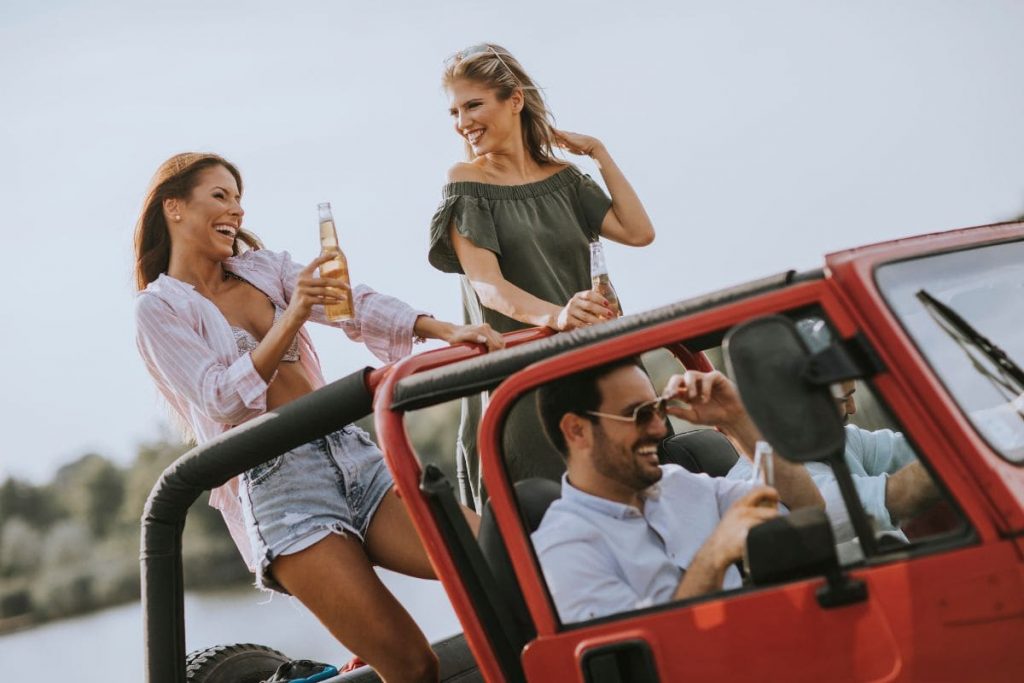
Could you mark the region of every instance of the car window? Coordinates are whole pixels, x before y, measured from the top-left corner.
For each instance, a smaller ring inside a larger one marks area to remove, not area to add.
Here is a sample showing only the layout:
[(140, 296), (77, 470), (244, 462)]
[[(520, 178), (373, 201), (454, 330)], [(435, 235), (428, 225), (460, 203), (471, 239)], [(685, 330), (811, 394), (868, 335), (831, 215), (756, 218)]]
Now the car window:
[[(874, 391), (868, 380), (854, 379), (832, 385), (830, 389), (840, 416), (844, 423), (845, 439), (844, 461), (851, 475), (860, 504), (873, 530), (879, 555), (907, 549), (910, 545), (963, 530), (963, 520), (954, 509), (906, 434)], [(860, 541), (855, 534), (847, 506), (839, 490), (836, 473), (830, 464), (812, 463), (807, 466), (826, 501), (827, 509), (836, 539), (840, 564), (852, 564), (865, 558)], [(799, 316), (795, 326), (811, 352), (820, 351), (835, 342), (836, 336), (823, 315)]]
[[(512, 481), (541, 476), (558, 482), (563, 496), (549, 507), (538, 527), (528, 530), (550, 594), (563, 623), (572, 623), (671, 604), (679, 599), (741, 591), (752, 587), (742, 553), (719, 568), (714, 580), (696, 593), (683, 590), (682, 582), (732, 507), (751, 491), (753, 449), (701, 420), (635, 410), (658, 398), (671, 378), (686, 371), (671, 353), (656, 348), (635, 359), (620, 359), (614, 383), (604, 375), (597, 381), (599, 403), (577, 402), (594, 389), (581, 379), (593, 368), (545, 385), (521, 397), (506, 420), (503, 434), (504, 458)], [(868, 515), (878, 557), (912, 549), (963, 529), (963, 522), (902, 430), (867, 382), (853, 381), (834, 387), (837, 413), (847, 416), (845, 461), (852, 475), (857, 498), (853, 514)], [(831, 466), (819, 462), (806, 465), (808, 477), (827, 502), (838, 564), (851, 565), (865, 558)], [(811, 351), (833, 343), (831, 327), (821, 314), (793, 316)], [(704, 335), (701, 351), (723, 375), (726, 367), (714, 335)], [(654, 447), (661, 476), (643, 483), (650, 474)], [(577, 467), (574, 481), (572, 459), (585, 459), (587, 467)], [(640, 498), (622, 498), (619, 493), (644, 490)], [(621, 392), (621, 401), (609, 398), (611, 391)], [(559, 480), (569, 461), (569, 478)]]
[(1017, 464), (1024, 463), (1024, 375), (1019, 364), (1024, 363), (1024, 248), (1024, 242), (1017, 241), (968, 249), (883, 265), (876, 270), (875, 277), (882, 294), (929, 364), (981, 436), (1006, 459)]

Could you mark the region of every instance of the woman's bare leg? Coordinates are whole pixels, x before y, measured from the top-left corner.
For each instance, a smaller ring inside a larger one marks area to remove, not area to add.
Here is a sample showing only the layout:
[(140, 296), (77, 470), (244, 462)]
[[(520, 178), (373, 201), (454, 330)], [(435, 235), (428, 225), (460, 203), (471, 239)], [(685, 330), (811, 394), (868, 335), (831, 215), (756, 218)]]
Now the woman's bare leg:
[[(431, 579), (436, 578), (433, 568), (413, 525), (404, 503), (393, 488), (383, 497), (366, 533), (366, 552), (372, 562), (387, 569), (415, 577)], [(463, 512), (475, 537), (479, 527), (479, 517), (468, 508), (462, 507)]]
[(373, 667), (386, 683), (436, 683), (439, 675), (438, 660), (425, 637), (408, 613), (380, 581), (362, 545), (354, 537), (332, 534), (311, 547), (294, 554), (281, 556), (273, 562), (271, 569), (276, 580), (309, 609), (341, 643)]

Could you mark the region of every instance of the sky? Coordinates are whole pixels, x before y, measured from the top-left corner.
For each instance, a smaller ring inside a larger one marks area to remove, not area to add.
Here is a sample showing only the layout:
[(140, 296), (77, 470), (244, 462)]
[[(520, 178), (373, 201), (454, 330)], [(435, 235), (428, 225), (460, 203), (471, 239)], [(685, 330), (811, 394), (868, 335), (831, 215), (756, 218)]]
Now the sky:
[[(608, 245), (606, 260), (628, 314), (787, 269), (819, 267), (825, 253), (902, 236), (999, 221), (1024, 213), (1024, 40), (1024, 4), (1016, 0), (939, 0), (674, 1), (360, 2), (153, 2), (4, 0), (0, 7), (0, 277), (5, 292), (0, 357), (6, 361), (0, 401), (0, 475), (46, 482), (58, 467), (90, 451), (127, 464), (139, 443), (162, 434), (167, 416), (134, 346), (131, 232), (148, 182), (161, 161), (180, 151), (214, 151), (238, 164), (245, 182), (246, 225), (270, 247), (307, 262), (318, 253), (316, 203), (330, 200), (353, 278), (451, 321), (460, 318), (457, 279), (431, 269), (426, 260), (428, 227), (448, 168), (464, 157), (439, 80), (445, 56), (481, 41), (498, 42), (514, 54), (542, 87), (560, 127), (600, 137), (642, 198), (658, 232), (654, 245), (642, 249)], [(312, 330), (329, 380), (376, 360), (335, 330)], [(591, 160), (573, 158), (583, 171), (600, 176)]]

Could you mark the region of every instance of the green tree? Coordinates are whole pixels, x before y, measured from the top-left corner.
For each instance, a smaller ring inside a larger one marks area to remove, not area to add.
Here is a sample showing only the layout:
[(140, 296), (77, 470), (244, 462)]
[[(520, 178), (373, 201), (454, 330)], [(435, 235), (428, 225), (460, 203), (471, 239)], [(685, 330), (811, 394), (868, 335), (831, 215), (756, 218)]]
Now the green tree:
[(0, 520), (6, 520), (14, 518), (20, 518), (38, 530), (45, 529), (64, 515), (60, 505), (45, 488), (35, 486), (15, 478), (8, 478), (0, 487)]
[(188, 450), (188, 446), (175, 439), (170, 434), (165, 434), (158, 439), (139, 445), (135, 459), (128, 468), (125, 477), (125, 490), (118, 522), (127, 529), (132, 529), (137, 532), (144, 506), (150, 492), (165, 469)]
[(94, 537), (103, 538), (111, 529), (119, 514), (125, 493), (124, 476), (120, 469), (103, 456), (91, 453), (58, 470), (53, 485), (53, 490), (73, 518), (85, 524)]
[(40, 533), (26, 521), (20, 517), (5, 518), (0, 531), (0, 577), (23, 576), (31, 575), (37, 571), (41, 562), (43, 542)]
[(44, 570), (63, 568), (88, 561), (91, 557), (94, 544), (94, 539), (87, 526), (80, 521), (71, 519), (59, 522), (47, 533), (43, 541), (42, 552), (42, 566)]

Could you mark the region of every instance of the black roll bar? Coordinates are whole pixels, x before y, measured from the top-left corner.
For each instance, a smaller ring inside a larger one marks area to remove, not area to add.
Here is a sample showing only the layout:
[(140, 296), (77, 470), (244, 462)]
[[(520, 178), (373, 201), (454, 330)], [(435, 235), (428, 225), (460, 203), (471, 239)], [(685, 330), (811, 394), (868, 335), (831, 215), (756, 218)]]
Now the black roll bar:
[(396, 384), (390, 407), (394, 410), (415, 410), (480, 391), (492, 389), (511, 374), (533, 363), (569, 350), (596, 343), (670, 321), (724, 304), (808, 280), (820, 279), (821, 271), (801, 275), (795, 271), (787, 271), (733, 287), (604, 323), (598, 326), (580, 328), (569, 333), (559, 334), (501, 351), (490, 353), (452, 365), (424, 371), (402, 379)]
[(340, 428), (372, 413), (372, 393), (367, 384), (368, 366), (301, 398), (232, 429), (221, 436), (184, 454), (166, 469), (150, 493), (143, 512), (140, 555), (147, 682), (152, 683), (185, 683), (184, 592), (182, 570), (182, 534), (187, 511), (203, 491), (218, 487), (234, 477), (287, 451)]

